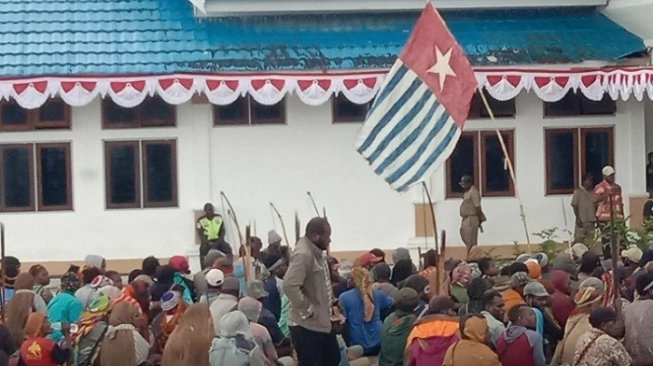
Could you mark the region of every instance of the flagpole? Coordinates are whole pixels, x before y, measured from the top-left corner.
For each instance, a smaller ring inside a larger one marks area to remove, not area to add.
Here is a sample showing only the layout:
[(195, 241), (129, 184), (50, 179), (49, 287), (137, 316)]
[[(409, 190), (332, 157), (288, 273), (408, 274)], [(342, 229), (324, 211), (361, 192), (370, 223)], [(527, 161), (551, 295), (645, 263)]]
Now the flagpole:
[[(520, 214), (522, 221), (525, 233), (529, 254), (531, 250), (530, 244), (531, 245), (528, 227), (527, 224), (526, 217), (522, 202), (519, 195), (517, 185), (516, 179), (512, 162), (507, 150), (503, 137), (499, 130), (495, 129), (502, 151), (506, 160), (510, 176), (513, 184), (514, 192), (519, 204)], [(495, 117), (493, 112), (481, 87), (477, 88), (478, 92), (487, 111), (492, 121), (495, 121)]]

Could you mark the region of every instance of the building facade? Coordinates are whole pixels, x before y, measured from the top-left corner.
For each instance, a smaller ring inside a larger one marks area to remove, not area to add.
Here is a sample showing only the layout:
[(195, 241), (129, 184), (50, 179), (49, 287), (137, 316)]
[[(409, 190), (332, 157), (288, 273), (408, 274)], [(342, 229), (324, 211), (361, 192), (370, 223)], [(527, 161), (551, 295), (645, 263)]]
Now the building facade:
[[(0, 84), (0, 218), (7, 230), (7, 253), (28, 260), (71, 262), (91, 252), (122, 261), (153, 255), (196, 254), (194, 222), (204, 202), (211, 202), (227, 217), (222, 191), (228, 196), (243, 229), (247, 223), (264, 241), (270, 228), (282, 232), (281, 224), (270, 208), (271, 201), (281, 212), (290, 243), (294, 241), (295, 211), (302, 225), (316, 214), (306, 192), (311, 192), (322, 215), (324, 209), (333, 226), (333, 252), (432, 245), (430, 218), (423, 191), (418, 188), (400, 195), (375, 176), (353, 148), (353, 138), (418, 14), (413, 10), (369, 14), (356, 9), (344, 14), (200, 16), (190, 3), (170, 0), (128, 0), (117, 2), (70, 0), (59, 2), (8, 2), (0, 21), (6, 26), (24, 18), (23, 32), (1, 40), (20, 54), (5, 53)], [(478, 78), (498, 119), (492, 121), (476, 96), (463, 135), (451, 159), (428, 182), (434, 201), (438, 229), (448, 231), (448, 246), (462, 246), (458, 233), (460, 194), (456, 183), (462, 174), (471, 174), (480, 188), (488, 221), (478, 241), (485, 246), (527, 242), (520, 215), (520, 201), (526, 214), (529, 234), (553, 227), (572, 230), (571, 194), (585, 171), (598, 176), (602, 165), (613, 164), (626, 194), (626, 209), (636, 220), (645, 196), (646, 130), (645, 108), (641, 100), (653, 93), (653, 70), (632, 65), (632, 58), (645, 51), (642, 41), (590, 7), (557, 10), (545, 9), (454, 10), (442, 13), (475, 66)], [(515, 168), (517, 187), (510, 181), (495, 131), (502, 133)], [(227, 238), (235, 245), (239, 240), (233, 221), (227, 220)], [(45, 20), (56, 10), (68, 15), (52, 23)]]

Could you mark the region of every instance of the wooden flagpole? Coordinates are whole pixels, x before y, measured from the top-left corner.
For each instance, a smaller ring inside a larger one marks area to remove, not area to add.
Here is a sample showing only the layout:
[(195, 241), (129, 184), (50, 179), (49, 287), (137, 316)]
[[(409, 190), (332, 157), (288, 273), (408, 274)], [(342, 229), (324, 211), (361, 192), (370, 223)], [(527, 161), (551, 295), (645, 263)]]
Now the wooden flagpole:
[[(525, 213), (522, 202), (519, 195), (518, 190), (516, 179), (512, 162), (509, 155), (502, 135), (498, 129), (495, 129), (502, 151), (506, 160), (508, 170), (513, 184), (515, 195), (517, 199), (519, 204), (520, 214), (522, 220), (528, 247), (528, 252), (531, 253), (531, 245), (529, 232)], [(487, 111), (492, 121), (495, 121), (495, 117), (493, 112), (481, 87), (477, 88), (478, 92)]]
[[(432, 227), (433, 225), (433, 234), (435, 245), (435, 250), (437, 254), (436, 259), (436, 270), (433, 278), (429, 278), (429, 287), (431, 296), (434, 296), (442, 294), (442, 290), (441, 285), (444, 274), (443, 272), (444, 254), (444, 242), (441, 248), (439, 247), (438, 240), (438, 233), (433, 202), (426, 183), (422, 180), (422, 186), (427, 197), (430, 208)], [(445, 233), (443, 231), (443, 241), (445, 237)]]

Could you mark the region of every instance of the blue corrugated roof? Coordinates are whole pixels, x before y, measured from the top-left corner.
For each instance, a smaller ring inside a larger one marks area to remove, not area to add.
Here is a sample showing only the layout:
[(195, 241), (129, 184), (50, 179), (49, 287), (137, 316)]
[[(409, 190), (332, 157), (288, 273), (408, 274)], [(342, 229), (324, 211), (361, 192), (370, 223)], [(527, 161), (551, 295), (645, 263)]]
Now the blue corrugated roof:
[[(357, 14), (294, 15), (222, 18), (195, 18), (189, 1), (183, 0), (0, 0), (0, 76), (65, 74), (167, 73), (172, 72), (219, 71), (325, 70), (383, 68), (389, 67), (401, 49), (417, 17), (417, 12)], [(588, 60), (614, 61), (645, 49), (642, 40), (620, 27), (593, 8), (566, 8), (560, 9), (447, 11), (442, 14), (474, 65), (511, 65), (576, 63)]]

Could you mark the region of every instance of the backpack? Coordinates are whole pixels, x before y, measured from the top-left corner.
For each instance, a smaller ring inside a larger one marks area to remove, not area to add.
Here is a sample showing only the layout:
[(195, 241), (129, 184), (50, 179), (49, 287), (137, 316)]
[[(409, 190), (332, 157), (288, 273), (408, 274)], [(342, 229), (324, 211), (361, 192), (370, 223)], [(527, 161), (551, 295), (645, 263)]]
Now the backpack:
[(407, 352), (409, 355), (408, 366), (442, 365), (444, 361), (445, 355), (449, 347), (453, 345), (461, 339), (456, 334), (446, 337), (439, 336), (427, 338), (415, 338), (408, 347)]

